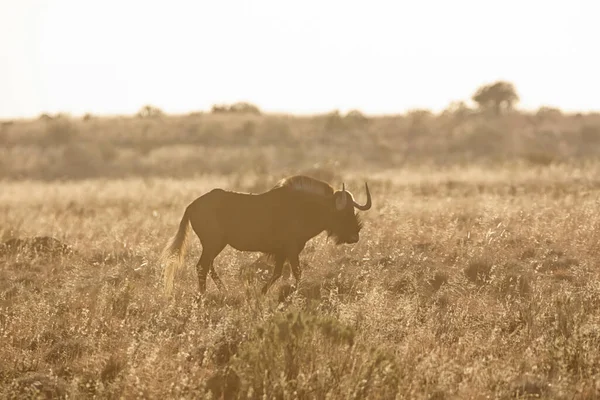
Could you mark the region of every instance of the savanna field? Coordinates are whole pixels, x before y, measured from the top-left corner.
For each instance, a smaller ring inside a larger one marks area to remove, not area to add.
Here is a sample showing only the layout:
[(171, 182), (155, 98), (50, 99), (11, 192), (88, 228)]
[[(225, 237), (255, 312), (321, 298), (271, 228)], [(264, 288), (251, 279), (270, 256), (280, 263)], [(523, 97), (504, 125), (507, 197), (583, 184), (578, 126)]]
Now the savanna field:
[[(228, 113), (200, 113), (175, 117), (149, 112), (133, 117), (96, 118), (44, 117), (34, 121), (3, 121), (0, 133), (0, 289), (0, 398), (67, 398), (488, 399), (536, 398), (596, 399), (600, 393), (600, 115), (563, 114), (548, 108), (532, 114), (512, 112), (499, 116), (453, 108), (436, 116), (422, 110), (399, 116), (367, 117), (357, 112), (306, 117)], [(214, 187), (256, 193), (269, 189), (282, 177), (303, 173), (325, 180), (338, 190), (343, 182), (361, 204), (365, 200), (364, 181), (369, 182), (374, 206), (360, 215), (364, 224), (358, 244), (337, 246), (323, 234), (312, 239), (301, 254), (302, 283), (292, 291), (293, 278), (279, 280), (264, 297), (259, 291), (273, 269), (262, 255), (225, 248), (214, 264), (227, 289), (221, 292), (209, 278), (205, 297), (198, 297), (195, 266), (202, 249), (193, 232), (184, 266), (176, 273), (172, 297), (164, 295), (159, 253), (176, 232), (186, 205)], [(60, 241), (61, 246), (20, 246), (46, 236)]]

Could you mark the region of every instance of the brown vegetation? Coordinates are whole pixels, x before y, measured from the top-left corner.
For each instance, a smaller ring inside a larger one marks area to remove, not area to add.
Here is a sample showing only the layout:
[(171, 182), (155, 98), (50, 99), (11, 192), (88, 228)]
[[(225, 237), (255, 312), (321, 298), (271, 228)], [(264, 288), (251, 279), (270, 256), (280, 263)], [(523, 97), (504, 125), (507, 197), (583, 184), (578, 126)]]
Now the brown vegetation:
[[(39, 243), (25, 238), (51, 236), (41, 242), (68, 245), (72, 252), (29, 251), (34, 245), (0, 253), (0, 398), (54, 397), (143, 398), (319, 398), (520, 398), (530, 397), (591, 399), (600, 396), (600, 293), (598, 204), (600, 165), (593, 158), (600, 141), (595, 139), (600, 120), (597, 115), (567, 115), (546, 110), (535, 115), (510, 112), (496, 117), (458, 108), (440, 115), (423, 112), (391, 117), (331, 115), (301, 118), (267, 115), (221, 113), (153, 118), (88, 118), (84, 121), (62, 117), (2, 125), (0, 140), (2, 187), (0, 194), (0, 238), (2, 243)], [(322, 234), (308, 243), (301, 259), (303, 282), (295, 292), (286, 281), (279, 281), (265, 297), (259, 291), (272, 272), (258, 255), (226, 248), (215, 261), (215, 269), (228, 285), (225, 293), (209, 283), (206, 296), (196, 302), (197, 282), (193, 266), (201, 251), (194, 236), (185, 268), (179, 270), (172, 298), (162, 295), (160, 251), (175, 229), (186, 204), (214, 187), (244, 191), (264, 191), (285, 175), (310, 171), (314, 177), (359, 188), (367, 177), (374, 201), (357, 244), (336, 246)]]
[(354, 110), (346, 115), (337, 112), (309, 117), (300, 117), (246, 113), (212, 113), (169, 116), (150, 107), (144, 114), (157, 117), (86, 117), (79, 119), (64, 116), (3, 124), (0, 129), (0, 179), (34, 179), (39, 180), (147, 177), (169, 177), (188, 178), (214, 174), (225, 175), (253, 171), (259, 174), (272, 173), (277, 178), (310, 169), (316, 164), (329, 161), (332, 167), (369, 172), (411, 166), (489, 165), (522, 163), (536, 166), (565, 163), (584, 163), (595, 158), (600, 150), (600, 114), (563, 114), (547, 107), (531, 114), (512, 111), (496, 116), (485, 111), (475, 111), (459, 103), (438, 115), (419, 110), (404, 115), (368, 117)]

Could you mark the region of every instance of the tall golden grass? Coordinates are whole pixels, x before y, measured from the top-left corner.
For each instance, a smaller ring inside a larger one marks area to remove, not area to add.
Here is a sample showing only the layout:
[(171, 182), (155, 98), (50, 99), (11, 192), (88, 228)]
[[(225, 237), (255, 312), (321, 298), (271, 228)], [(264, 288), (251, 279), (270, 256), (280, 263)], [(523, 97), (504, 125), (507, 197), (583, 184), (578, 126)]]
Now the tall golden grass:
[[(541, 148), (525, 146), (527, 129), (518, 122), (534, 116), (514, 115), (468, 123), (510, 127), (496, 149), (482, 142), (468, 142), (458, 158), (450, 146), (453, 136), (438, 132), (407, 133), (410, 116), (369, 119), (362, 128), (316, 131), (315, 127), (340, 117), (297, 118), (272, 116), (197, 115), (160, 120), (130, 119), (71, 121), (74, 135), (42, 145), (49, 121), (19, 122), (3, 127), (2, 189), (0, 193), (0, 236), (3, 240), (49, 235), (71, 245), (76, 254), (64, 255), (0, 248), (0, 397), (141, 398), (520, 398), (533, 397), (591, 399), (600, 397), (600, 246), (599, 200), (600, 164), (592, 158), (592, 141), (585, 146), (568, 136), (593, 123), (594, 116), (563, 116), (547, 126), (559, 133), (547, 160), (525, 155)], [(226, 248), (214, 263), (228, 290), (221, 292), (209, 280), (207, 296), (198, 300), (194, 266), (201, 252), (199, 242), (193, 234), (185, 266), (177, 272), (171, 297), (163, 295), (160, 253), (177, 228), (186, 204), (214, 187), (260, 192), (285, 174), (306, 171), (359, 192), (366, 178), (373, 195), (373, 208), (362, 215), (365, 225), (358, 244), (338, 247), (321, 235), (310, 242), (302, 254), (303, 282), (293, 293), (287, 280), (279, 281), (265, 297), (259, 291), (270, 271), (259, 255)], [(83, 152), (110, 146), (117, 155), (91, 169), (63, 158), (69, 145)], [(182, 143), (194, 121), (202, 128), (221, 123), (214, 144)], [(255, 132), (247, 143), (236, 145), (236, 129), (254, 120)], [(278, 139), (266, 126), (287, 126), (287, 136)], [(195, 156), (207, 163), (190, 171)], [(424, 115), (435, 125), (446, 117)]]

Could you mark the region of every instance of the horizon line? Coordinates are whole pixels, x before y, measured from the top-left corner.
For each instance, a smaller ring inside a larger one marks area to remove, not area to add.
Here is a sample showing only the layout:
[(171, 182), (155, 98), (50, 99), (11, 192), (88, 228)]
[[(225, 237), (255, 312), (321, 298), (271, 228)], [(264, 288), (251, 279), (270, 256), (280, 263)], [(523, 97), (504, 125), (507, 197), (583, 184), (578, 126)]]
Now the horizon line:
[[(136, 117), (139, 112), (145, 107), (149, 106), (160, 110), (164, 116), (171, 116), (175, 117), (188, 116), (195, 113), (204, 114), (220, 114), (212, 112), (212, 109), (197, 109), (191, 108), (184, 111), (169, 111), (149, 103), (140, 106), (138, 110), (134, 112), (72, 112), (67, 111), (47, 112), (40, 112), (35, 114), (12, 116), (0, 116), (0, 121), (4, 122), (11, 121), (23, 121), (41, 119), (43, 116), (54, 117), (64, 116), (74, 118), (82, 118), (88, 115), (92, 117), (103, 118)], [(366, 112), (358, 108), (332, 108), (326, 111), (318, 111), (310, 112), (274, 110), (264, 109), (260, 107), (255, 103), (245, 101), (226, 103), (215, 103), (215, 105), (230, 105), (238, 103), (246, 103), (257, 107), (261, 115), (266, 116), (280, 116), (303, 117), (301, 118), (320, 116), (331, 114), (337, 112), (343, 116), (353, 111), (357, 111), (366, 117), (377, 118), (406, 115), (416, 111), (424, 111), (429, 112), (434, 115), (440, 115), (449, 108), (450, 105), (440, 110), (435, 110), (431, 108), (421, 107), (408, 108), (403, 111), (391, 112), (380, 112), (372, 113)], [(559, 111), (564, 114), (600, 114), (600, 109), (565, 109), (550, 105), (543, 105), (538, 107), (514, 107), (513, 111), (520, 113), (534, 113), (543, 108), (553, 109)], [(466, 102), (462, 102), (467, 105), (470, 110), (476, 111), (480, 108), (471, 106)], [(244, 114), (241, 112), (222, 112), (222, 114)], [(455, 103), (462, 103), (459, 100)]]

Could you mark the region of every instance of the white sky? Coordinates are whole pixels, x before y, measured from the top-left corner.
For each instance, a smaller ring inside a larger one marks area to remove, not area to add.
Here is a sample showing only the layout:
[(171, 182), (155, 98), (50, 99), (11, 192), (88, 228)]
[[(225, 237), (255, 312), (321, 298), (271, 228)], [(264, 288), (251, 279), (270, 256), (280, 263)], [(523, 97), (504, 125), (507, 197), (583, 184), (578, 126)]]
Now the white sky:
[(600, 110), (600, 0), (427, 0), (401, 1), (301, 0), (199, 0), (195, 1), (129, 0), (0, 0), (0, 117), (35, 116), (43, 112), (67, 112), (78, 115), (88, 112), (99, 114), (132, 114), (147, 103), (173, 113), (208, 109), (214, 104), (249, 100), (266, 111), (304, 113), (357, 108), (367, 113), (396, 113), (415, 108), (443, 109), (453, 100), (468, 100), (479, 85), (503, 78), (514, 83), (521, 97), (521, 108), (549, 105), (572, 111)]

